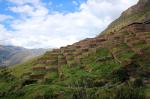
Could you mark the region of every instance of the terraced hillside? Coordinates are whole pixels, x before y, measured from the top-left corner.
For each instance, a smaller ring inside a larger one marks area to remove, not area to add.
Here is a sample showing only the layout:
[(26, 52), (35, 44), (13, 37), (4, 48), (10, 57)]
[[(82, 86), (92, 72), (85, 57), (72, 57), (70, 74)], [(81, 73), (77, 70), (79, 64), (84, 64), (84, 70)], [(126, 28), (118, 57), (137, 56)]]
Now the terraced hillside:
[(147, 20), (150, 20), (150, 15), (149, 17), (150, 13), (150, 5), (149, 7), (150, 3), (150, 0), (139, 0), (139, 2), (135, 5), (129, 8), (121, 14), (121, 16), (109, 25), (107, 29), (104, 31), (102, 32), (104, 33), (108, 33), (120, 30), (121, 28), (129, 24), (136, 22), (143, 22)]
[(150, 20), (146, 20), (142, 22), (134, 22), (123, 27), (116, 31), (102, 34), (94, 38), (88, 38), (84, 40), (78, 42), (74, 44), (47, 52), (42, 56), (36, 59), (30, 61), (26, 63), (22, 64), (9, 68), (4, 68), (0, 70), (0, 98), (3, 99), (150, 99)]
[(150, 99), (150, 90), (150, 66), (149, 68), (150, 60), (150, 29), (150, 22), (144, 22), (142, 23), (134, 23), (129, 25), (114, 33), (109, 34), (105, 34), (95, 38), (88, 38), (72, 45), (69, 45), (65, 47), (61, 47), (60, 49), (55, 49), (46, 53), (39, 58), (31, 61), (27, 63), (19, 65), (9, 69), (2, 69), (1, 74), (2, 78), (4, 77), (9, 79), (1, 79), (2, 80), (0, 88), (2, 97), (6, 96), (5, 99), (9, 99), (8, 95), (9, 96), (21, 99), (33, 98), (37, 99), (100, 99)]

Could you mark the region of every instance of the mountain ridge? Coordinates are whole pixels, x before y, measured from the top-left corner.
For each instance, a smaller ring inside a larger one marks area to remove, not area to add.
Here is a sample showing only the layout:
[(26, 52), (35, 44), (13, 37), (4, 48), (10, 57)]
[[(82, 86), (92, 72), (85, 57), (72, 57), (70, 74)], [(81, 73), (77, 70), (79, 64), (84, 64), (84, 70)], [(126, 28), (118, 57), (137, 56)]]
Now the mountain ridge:
[(3, 66), (9, 66), (19, 64), (23, 62), (25, 62), (33, 58), (43, 54), (48, 50), (44, 49), (27, 49), (20, 47), (13, 46), (7, 45), (8, 46), (1, 45), (0, 48), (0, 65)]
[(141, 23), (145, 21), (150, 20), (150, 15), (149, 17), (150, 12), (150, 8), (149, 4), (150, 6), (150, 1), (148, 0), (139, 0), (139, 2), (135, 5), (129, 8), (125, 11), (123, 12), (119, 18), (114, 21), (109, 25), (108, 26), (102, 33), (102, 34), (107, 33), (109, 33), (117, 31), (121, 29), (121, 28), (133, 23), (137, 22), (141, 22)]
[(122, 13), (122, 15), (126, 16), (136, 13), (138, 13), (138, 11), (142, 11), (147, 7), (149, 6), (150, 1), (148, 0), (140, 0), (137, 4), (127, 9), (127, 10)]

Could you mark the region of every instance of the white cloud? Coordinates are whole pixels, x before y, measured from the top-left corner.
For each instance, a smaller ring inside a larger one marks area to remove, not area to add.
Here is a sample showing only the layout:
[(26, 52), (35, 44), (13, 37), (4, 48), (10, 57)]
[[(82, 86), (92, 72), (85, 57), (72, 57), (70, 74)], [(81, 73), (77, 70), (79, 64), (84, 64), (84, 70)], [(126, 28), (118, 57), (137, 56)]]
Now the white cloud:
[[(114, 0), (116, 1), (108, 0), (87, 0), (87, 2), (81, 4), (79, 10), (79, 11), (67, 13), (67, 14), (55, 12), (51, 13), (49, 13), (49, 9), (39, 0), (8, 0), (16, 4), (17, 5), (9, 8), (9, 9), (14, 12), (20, 14), (22, 18), (12, 21), (11, 27), (15, 30), (13, 34), (13, 38), (10, 39), (11, 44), (19, 46), (23, 46), (28, 48), (53, 47), (58, 47), (73, 43), (84, 38), (89, 37), (93, 37), (97, 35), (113, 20), (119, 16), (122, 11), (126, 9), (130, 6), (136, 3), (137, 0)], [(3, 31), (5, 32), (11, 35), (11, 32), (8, 32), (8, 30)], [(30, 5), (27, 3), (31, 3)]]
[(14, 12), (17, 13), (30, 14), (28, 15), (32, 14), (32, 13), (34, 9), (34, 8), (28, 5), (23, 5), (25, 6), (20, 6), (10, 7), (9, 9)]
[(45, 4), (39, 1), (41, 0), (8, 0), (11, 2), (15, 3), (16, 5), (17, 6), (9, 7), (10, 10), (16, 13), (18, 13), (22, 15), (22, 17), (28, 16), (33, 17), (40, 17), (45, 15), (48, 14), (48, 9), (43, 5)]
[(129, 7), (137, 2), (139, 0), (112, 0), (114, 1), (110, 0), (89, 0), (85, 3), (81, 4), (81, 8), (80, 6), (81, 10), (83, 10), (89, 12), (94, 15), (101, 19), (108, 17), (109, 17), (113, 20), (118, 17), (120, 16), (118, 15), (122, 14), (120, 13)]
[(14, 18), (13, 17), (8, 15), (0, 14), (0, 22), (6, 21), (6, 20)]
[(10, 44), (10, 39), (12, 39), (13, 38), (11, 34), (8, 30), (6, 30), (4, 26), (0, 24), (0, 44)]

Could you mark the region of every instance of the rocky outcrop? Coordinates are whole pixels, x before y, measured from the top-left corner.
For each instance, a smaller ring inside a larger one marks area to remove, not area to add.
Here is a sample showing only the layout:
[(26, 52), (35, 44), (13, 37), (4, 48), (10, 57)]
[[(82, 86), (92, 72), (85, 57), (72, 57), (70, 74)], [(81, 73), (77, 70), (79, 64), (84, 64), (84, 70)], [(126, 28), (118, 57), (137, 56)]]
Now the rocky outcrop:
[(144, 11), (148, 6), (149, 8), (150, 0), (140, 0), (137, 4), (128, 9), (122, 13), (122, 16), (128, 16), (132, 14), (137, 13), (140, 11)]

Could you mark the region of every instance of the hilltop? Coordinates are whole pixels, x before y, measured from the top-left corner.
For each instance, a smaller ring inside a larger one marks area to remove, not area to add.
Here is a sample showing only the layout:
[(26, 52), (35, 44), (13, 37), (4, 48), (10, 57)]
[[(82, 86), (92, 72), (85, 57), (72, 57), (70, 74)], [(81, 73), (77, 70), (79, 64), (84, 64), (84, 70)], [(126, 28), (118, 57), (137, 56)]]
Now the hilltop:
[[(98, 36), (94, 38), (88, 38), (70, 45), (56, 49), (47, 52), (43, 55), (35, 59), (29, 61), (23, 64), (18, 65), (8, 68), (1, 69), (0, 78), (0, 95), (2, 99), (13, 99), (11, 98), (20, 99), (149, 99), (150, 97), (150, 20), (145, 17), (142, 20), (140, 16), (150, 16), (150, 9), (146, 8), (150, 6), (149, 0), (140, 0), (137, 5), (130, 8), (122, 14), (120, 18), (113, 22), (103, 33)], [(120, 20), (122, 16), (127, 17), (124, 21)], [(137, 17), (134, 16), (140, 15)]]
[(121, 16), (109, 25), (108, 28), (103, 31), (103, 33), (107, 33), (114, 32), (119, 30), (123, 27), (129, 24), (137, 22), (142, 22), (140, 23), (147, 21), (145, 20), (150, 20), (150, 8), (149, 4), (150, 6), (150, 1), (148, 0), (139, 0), (139, 2), (135, 5), (129, 8), (121, 14)]

